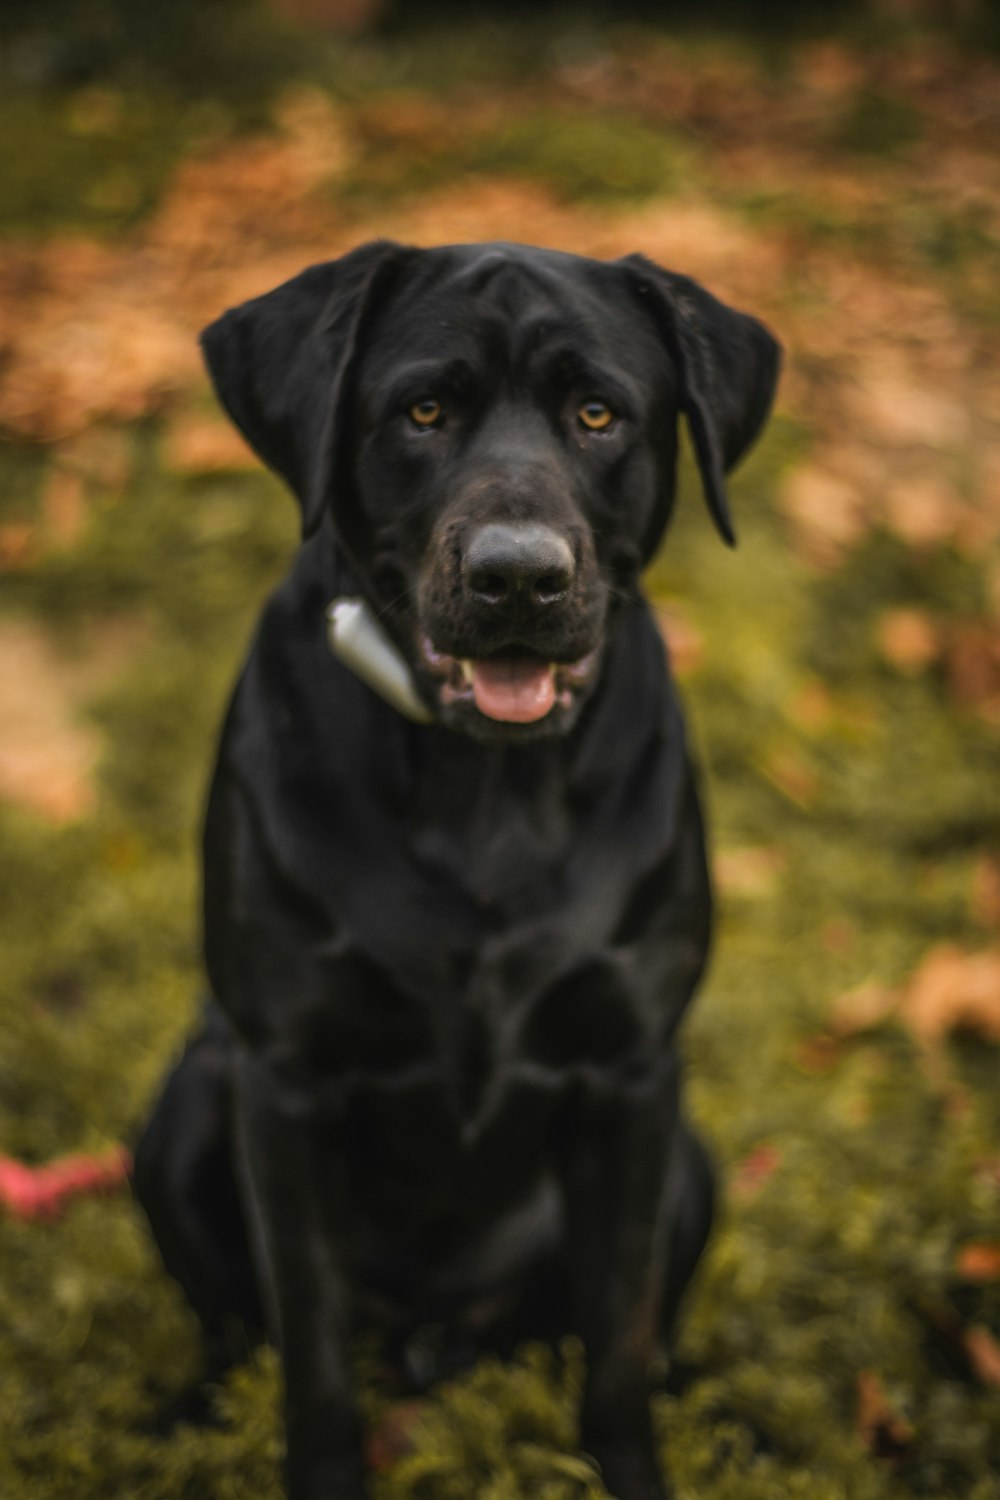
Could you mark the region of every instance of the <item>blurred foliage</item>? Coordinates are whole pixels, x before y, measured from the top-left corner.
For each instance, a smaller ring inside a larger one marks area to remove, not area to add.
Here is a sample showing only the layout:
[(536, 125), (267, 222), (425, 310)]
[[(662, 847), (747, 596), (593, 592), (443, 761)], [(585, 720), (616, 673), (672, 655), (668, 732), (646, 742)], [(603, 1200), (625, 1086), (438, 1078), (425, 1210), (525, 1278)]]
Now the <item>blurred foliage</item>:
[[(0, 180), (3, 367), (0, 371), (0, 679), (16, 670), (27, 630), (54, 654), (21, 691), (18, 713), (39, 712), (37, 741), (20, 761), (0, 742), (1, 1150), (34, 1161), (131, 1138), (195, 1012), (199, 991), (196, 834), (216, 729), (258, 607), (296, 544), (294, 505), (227, 437), (198, 374), (193, 335), (219, 308), (371, 233), (417, 240), (512, 235), (609, 255), (640, 248), (770, 318), (791, 351), (780, 412), (732, 486), (740, 550), (719, 547), (686, 461), (676, 519), (648, 581), (681, 675), (707, 783), (722, 910), (715, 966), (684, 1036), (693, 1108), (729, 1180), (720, 1224), (685, 1320), (676, 1362), (653, 1407), (680, 1497), (828, 1500), (997, 1500), (1000, 1465), (1000, 1276), (963, 1271), (965, 1249), (1000, 1244), (1000, 1096), (989, 1012), (968, 1010), (964, 1031), (917, 1032), (901, 1002), (851, 1021), (843, 999), (866, 986), (904, 996), (942, 941), (995, 963), (1000, 942), (1000, 513), (996, 501), (1000, 301), (995, 63), (937, 40), (757, 42), (582, 17), (483, 21), (459, 33), (428, 24), (304, 52), (268, 19), (240, 41), (235, 3), (176, 8), (174, 40), (219, 25), (217, 68), (206, 42), (201, 96), (141, 63), (171, 38), (146, 31), (108, 74), (39, 85), (5, 33), (21, 81), (0, 99), (0, 127), (23, 141)], [(0, 1221), (0, 1492), (7, 1500), (277, 1496), (281, 1443), (276, 1360), (263, 1353), (220, 1392), (221, 1426), (154, 1439), (146, 1424), (196, 1368), (195, 1328), (126, 1200), (83, 1200), (53, 1224)], [(487, 1363), (426, 1402), (406, 1455), (375, 1479), (376, 1499), (592, 1500), (602, 1490), (574, 1445), (581, 1353), (569, 1345), (562, 1362), (530, 1349), (509, 1370)], [(52, 801), (46, 769), (79, 699), (54, 712), (78, 677), (100, 754)], [(370, 1380), (365, 1399), (373, 1427), (392, 1418), (392, 1405)]]

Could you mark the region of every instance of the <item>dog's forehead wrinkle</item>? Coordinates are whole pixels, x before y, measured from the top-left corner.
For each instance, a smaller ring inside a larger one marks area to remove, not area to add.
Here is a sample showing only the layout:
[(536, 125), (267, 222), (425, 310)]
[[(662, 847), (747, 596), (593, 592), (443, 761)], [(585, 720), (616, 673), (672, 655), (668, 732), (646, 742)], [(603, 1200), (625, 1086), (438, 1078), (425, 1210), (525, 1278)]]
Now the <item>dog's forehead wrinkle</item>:
[(502, 243), (482, 246), (458, 246), (421, 252), (397, 283), (375, 321), (360, 372), (361, 387), (392, 405), (405, 368), (425, 361), (431, 386), (439, 365), (441, 381), (449, 381), (458, 362), (466, 363), (468, 381), (496, 397), (515, 388), (587, 384), (611, 398), (621, 392), (625, 405), (643, 409), (645, 394), (671, 378), (656, 332), (613, 265), (567, 254)]

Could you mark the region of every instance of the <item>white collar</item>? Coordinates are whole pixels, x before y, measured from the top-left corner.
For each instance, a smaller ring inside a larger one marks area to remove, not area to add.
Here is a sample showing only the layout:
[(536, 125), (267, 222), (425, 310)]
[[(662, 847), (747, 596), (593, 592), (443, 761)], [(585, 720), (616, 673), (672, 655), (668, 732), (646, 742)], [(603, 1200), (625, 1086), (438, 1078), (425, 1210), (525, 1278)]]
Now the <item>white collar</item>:
[(363, 682), (401, 714), (416, 723), (425, 724), (433, 722), (434, 716), (418, 694), (410, 667), (397, 647), (364, 600), (358, 597), (337, 597), (326, 608), (328, 644), (334, 655)]

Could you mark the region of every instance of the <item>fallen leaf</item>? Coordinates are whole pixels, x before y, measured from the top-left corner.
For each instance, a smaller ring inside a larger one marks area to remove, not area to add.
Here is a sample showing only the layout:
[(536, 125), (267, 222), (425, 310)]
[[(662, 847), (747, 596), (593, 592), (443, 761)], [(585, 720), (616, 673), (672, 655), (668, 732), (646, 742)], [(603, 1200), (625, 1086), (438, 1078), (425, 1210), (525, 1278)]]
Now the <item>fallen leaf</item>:
[(880, 616), (876, 627), (879, 650), (885, 661), (905, 672), (917, 672), (936, 660), (941, 651), (941, 632), (939, 626), (925, 611), (909, 608), (895, 608), (886, 611)]
[(858, 1373), (856, 1385), (857, 1397), (855, 1424), (864, 1446), (877, 1457), (889, 1460), (898, 1459), (913, 1440), (914, 1434), (911, 1424), (896, 1411), (890, 1402), (881, 1379), (874, 1371), (864, 1370)]
[(857, 420), (881, 442), (903, 446), (912, 445), (959, 449), (968, 437), (969, 415), (963, 403), (952, 395), (921, 385), (907, 373), (900, 371), (866, 380), (854, 403)]
[(989, 1330), (978, 1325), (965, 1329), (963, 1341), (972, 1371), (981, 1383), (988, 1386), (1000, 1386), (1000, 1344)]
[(787, 703), (786, 712), (788, 719), (798, 727), (810, 734), (817, 734), (828, 728), (835, 715), (835, 705), (829, 689), (817, 679), (811, 679), (802, 685)]
[(1000, 927), (1000, 858), (994, 855), (981, 855), (977, 860), (973, 871), (971, 901), (973, 915), (978, 922), (987, 927)]
[(830, 1071), (836, 1066), (843, 1054), (844, 1049), (841, 1040), (828, 1034), (821, 1033), (805, 1039), (797, 1045), (795, 1056), (800, 1066), (810, 1073), (824, 1074)]
[(885, 518), (888, 529), (912, 547), (927, 547), (942, 543), (954, 535), (960, 523), (965, 517), (965, 508), (955, 490), (938, 475), (914, 476), (890, 489), (885, 497)]
[(979, 1282), (988, 1282), (1000, 1280), (1000, 1242), (971, 1242), (963, 1246), (957, 1253), (955, 1259), (955, 1267), (957, 1274), (965, 1280)]
[(968, 953), (951, 944), (940, 944), (929, 951), (902, 992), (898, 1009), (900, 1018), (927, 1048), (936, 1049), (949, 1032), (959, 1028), (971, 1030), (987, 1041), (1000, 1043), (1000, 948)]
[(1000, 628), (991, 623), (967, 622), (954, 627), (950, 633), (945, 659), (948, 681), (952, 694), (960, 705), (978, 710), (991, 718), (1000, 717)]
[(77, 819), (92, 811), (95, 801), (93, 778), (101, 743), (98, 731), (80, 713), (87, 698), (121, 669), (144, 637), (142, 624), (134, 619), (113, 619), (93, 628), (80, 643), (80, 651), (69, 655), (51, 636), (27, 621), (10, 618), (0, 621), (0, 796), (22, 803), (56, 824)]
[(984, 1158), (977, 1163), (976, 1174), (979, 1179), (996, 1192), (1000, 1194), (1000, 1157), (995, 1158)]
[(43, 537), (50, 547), (56, 550), (71, 548), (79, 539), (85, 526), (86, 516), (83, 481), (80, 474), (57, 463), (51, 467), (42, 490), (41, 502), (44, 524)]
[(0, 570), (13, 570), (26, 566), (30, 559), (35, 532), (34, 526), (26, 522), (11, 522), (0, 525)]
[(194, 475), (253, 470), (260, 468), (260, 462), (232, 424), (215, 417), (189, 415), (176, 419), (168, 428), (164, 444), (164, 465), (174, 472)]
[(690, 675), (701, 662), (703, 655), (703, 638), (700, 631), (674, 604), (666, 605), (656, 605), (656, 617), (670, 657), (671, 665), (677, 676), (682, 678)]
[(796, 751), (789, 747), (780, 747), (771, 751), (765, 758), (762, 769), (766, 778), (791, 801), (802, 807), (808, 807), (815, 799), (819, 786), (818, 777)]
[(836, 1036), (847, 1037), (873, 1029), (882, 1024), (894, 1014), (898, 1001), (898, 991), (873, 983), (866, 983), (840, 995), (832, 1004), (830, 1022), (832, 1030)]
[(752, 1196), (759, 1191), (780, 1165), (782, 1157), (780, 1150), (772, 1144), (762, 1143), (736, 1164), (730, 1178), (730, 1190), (734, 1196), (743, 1198)]
[(857, 945), (857, 930), (851, 922), (843, 918), (832, 918), (823, 923), (820, 934), (823, 946), (830, 952), (837, 955), (843, 955), (853, 952)]
[(783, 851), (773, 846), (750, 846), (746, 847), (723, 848), (714, 853), (713, 868), (719, 888), (728, 895), (752, 899), (766, 896), (773, 891), (788, 862)]
[(779, 493), (779, 503), (792, 524), (798, 546), (808, 560), (822, 566), (831, 566), (839, 562), (844, 551), (859, 540), (870, 524), (864, 493), (849, 480), (816, 466), (802, 466), (791, 473)]

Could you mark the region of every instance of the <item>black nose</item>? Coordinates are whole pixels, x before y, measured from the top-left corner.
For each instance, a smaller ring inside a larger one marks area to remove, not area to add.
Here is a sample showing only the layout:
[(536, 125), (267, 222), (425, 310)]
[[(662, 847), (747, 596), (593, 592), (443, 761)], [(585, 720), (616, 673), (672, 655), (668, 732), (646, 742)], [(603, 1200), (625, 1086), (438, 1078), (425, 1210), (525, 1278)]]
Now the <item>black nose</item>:
[(477, 601), (492, 605), (509, 605), (523, 600), (534, 605), (553, 604), (564, 598), (572, 586), (575, 570), (573, 552), (565, 539), (544, 524), (487, 524), (473, 535), (465, 554), (463, 572), (466, 589)]

